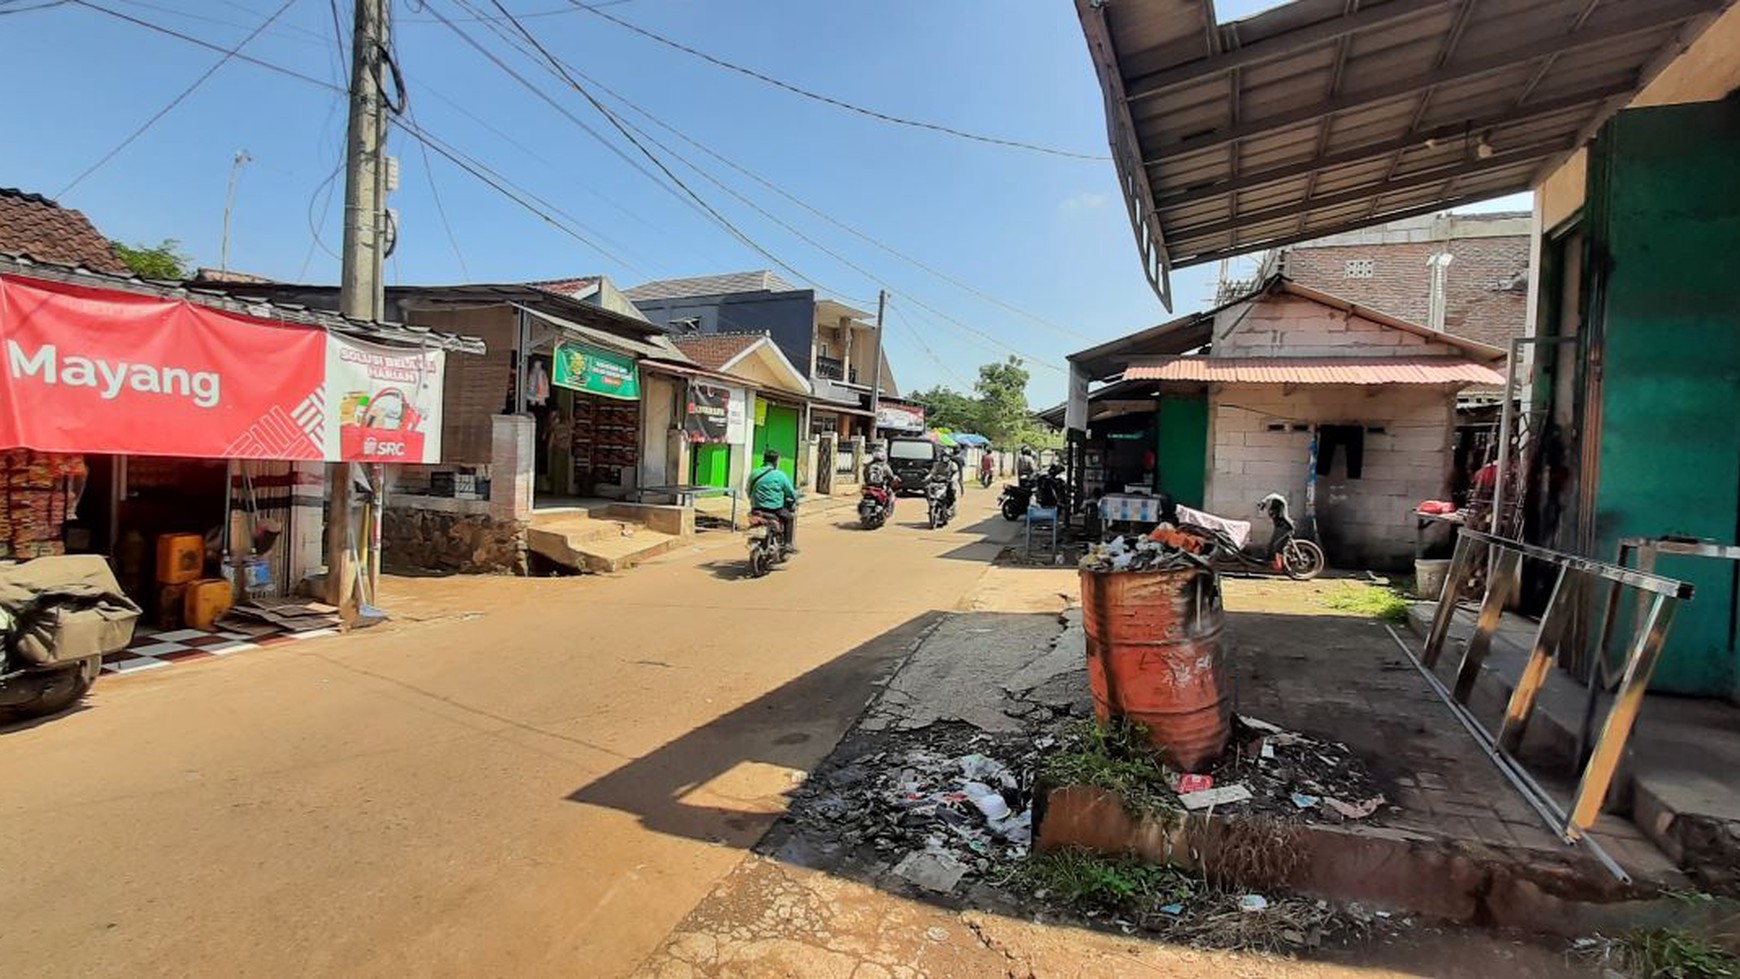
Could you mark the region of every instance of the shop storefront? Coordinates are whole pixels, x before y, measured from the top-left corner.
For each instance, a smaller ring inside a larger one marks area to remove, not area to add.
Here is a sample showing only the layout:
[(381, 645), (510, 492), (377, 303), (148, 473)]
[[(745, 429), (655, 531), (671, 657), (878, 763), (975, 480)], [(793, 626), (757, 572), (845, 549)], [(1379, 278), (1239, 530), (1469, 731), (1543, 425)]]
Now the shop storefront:
[[(0, 440), (5, 472), (4, 520), (0, 520), (0, 549), (16, 559), (66, 552), (109, 556), (124, 587), (162, 622), (172, 621), (178, 592), (194, 579), (228, 579), (237, 597), (284, 594), (322, 564), (324, 469), (327, 462), (363, 462), (362, 472), (378, 474), (384, 465), (432, 461), (439, 457), (446, 350), (481, 350), (481, 344), (442, 334), (368, 325), (277, 306), (183, 293), (107, 276), (10, 262), (0, 268), (0, 337), (6, 367), (0, 375)], [(362, 565), (370, 559), (366, 532), (357, 548)]]
[(530, 409), (537, 427), (536, 477), (539, 491), (555, 497), (619, 496), (635, 486), (641, 451), (641, 381), (636, 358), (577, 340), (560, 339), (553, 341), (550, 355), (533, 354), (528, 385)]

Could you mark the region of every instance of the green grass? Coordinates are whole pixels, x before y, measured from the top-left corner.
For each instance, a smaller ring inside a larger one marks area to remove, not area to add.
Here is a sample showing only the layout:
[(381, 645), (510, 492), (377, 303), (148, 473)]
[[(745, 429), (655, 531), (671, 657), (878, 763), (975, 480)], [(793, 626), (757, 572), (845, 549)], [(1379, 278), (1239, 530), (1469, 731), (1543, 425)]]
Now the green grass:
[(1177, 811), (1176, 798), (1168, 785), (1156, 753), (1148, 741), (1146, 727), (1120, 720), (1105, 728), (1090, 720), (1072, 725), (1064, 734), (1058, 747), (1040, 763), (1039, 780), (1057, 786), (1082, 785), (1099, 787), (1117, 794), (1131, 814), (1152, 815)]
[(1176, 870), (1145, 862), (1133, 856), (1105, 857), (1080, 849), (1064, 849), (1031, 855), (1015, 867), (1010, 880), (1025, 889), (1082, 910), (1099, 909), (1139, 913), (1155, 913), (1163, 905), (1185, 902), (1195, 893), (1192, 881)]
[(1348, 583), (1322, 598), (1323, 604), (1328, 608), (1395, 624), (1405, 623), (1411, 602), (1404, 594), (1393, 587), (1353, 583)]
[(1635, 979), (1733, 979), (1740, 976), (1740, 960), (1731, 953), (1705, 940), (1694, 937), (1684, 932), (1665, 929), (1632, 932), (1617, 943), (1625, 973)]

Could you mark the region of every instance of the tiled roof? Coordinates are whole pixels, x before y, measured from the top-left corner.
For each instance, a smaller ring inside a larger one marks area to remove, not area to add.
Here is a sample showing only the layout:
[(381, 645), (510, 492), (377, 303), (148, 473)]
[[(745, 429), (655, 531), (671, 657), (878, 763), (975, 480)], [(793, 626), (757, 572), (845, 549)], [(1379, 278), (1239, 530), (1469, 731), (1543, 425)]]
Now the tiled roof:
[(709, 370), (719, 370), (757, 343), (767, 338), (767, 333), (745, 333), (707, 334), (672, 338), (675, 345), (698, 365)]
[(775, 292), (793, 291), (797, 288), (768, 269), (716, 275), (651, 281), (624, 291), (626, 297), (635, 302), (651, 300), (723, 295), (760, 291)]
[(1446, 385), (1498, 385), (1503, 383), (1501, 372), (1483, 364), (1452, 357), (1303, 358), (1289, 357), (1220, 358), (1201, 356), (1178, 356), (1128, 367), (1123, 374), (1123, 380), (1325, 385), (1372, 385), (1397, 384)]
[(28, 255), (40, 261), (65, 265), (74, 265), (109, 274), (126, 275), (130, 272), (115, 254), (111, 245), (80, 211), (63, 207), (51, 200), (40, 195), (10, 188), (0, 188), (0, 252)]
[(595, 276), (569, 279), (538, 281), (529, 284), (541, 290), (570, 298), (579, 299), (589, 296), (597, 289), (601, 278)]

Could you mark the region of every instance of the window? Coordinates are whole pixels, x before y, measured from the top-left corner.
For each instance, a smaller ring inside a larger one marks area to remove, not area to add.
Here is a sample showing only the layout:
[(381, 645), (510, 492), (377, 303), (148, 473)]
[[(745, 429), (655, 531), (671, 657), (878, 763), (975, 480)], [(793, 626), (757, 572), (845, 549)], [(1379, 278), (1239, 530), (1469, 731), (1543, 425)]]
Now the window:
[(1344, 271), (1344, 277), (1351, 279), (1369, 279), (1373, 277), (1375, 268), (1375, 261), (1371, 259), (1354, 259), (1345, 262)]
[(819, 343), (819, 356), (826, 358), (831, 356), (830, 346), (826, 341)]

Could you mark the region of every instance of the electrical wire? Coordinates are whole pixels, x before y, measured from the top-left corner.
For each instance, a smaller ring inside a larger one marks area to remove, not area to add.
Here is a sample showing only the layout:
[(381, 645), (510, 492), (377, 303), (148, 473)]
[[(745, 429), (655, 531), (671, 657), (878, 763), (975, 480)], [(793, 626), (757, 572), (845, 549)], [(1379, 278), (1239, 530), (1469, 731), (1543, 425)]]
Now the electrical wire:
[(241, 53), (238, 47), (229, 50), (218, 44), (96, 4), (87, 0), (67, 0), (72, 4), (223, 54), (229, 59), (248, 63), (331, 91), (346, 92), (346, 88), (293, 69)]
[[(121, 3), (129, 7), (155, 11), (187, 19), (239, 30), (247, 30), (248, 24), (173, 7), (144, 0), (109, 0)], [(287, 23), (274, 26), (265, 34), (289, 41), (305, 44), (324, 45), (325, 40), (323, 35), (297, 25)], [(232, 7), (238, 7), (255, 17), (261, 12), (238, 4), (231, 4)]]
[[(430, 158), (427, 144), (419, 140), (418, 145), (420, 150), (425, 173), (432, 199), (445, 234), (463, 275), (469, 279), (470, 275), (468, 266), (450, 222), (438, 188)], [(415, 116), (411, 115), (411, 120), (415, 123)]]
[(896, 303), (890, 302), (886, 304), (887, 311), (894, 313), (900, 324), (924, 353), (944, 374), (962, 384), (969, 392), (973, 386), (968, 382), (942, 359), (936, 353), (923, 339), (919, 332), (912, 326)]
[(965, 292), (1069, 337), (1089, 342), (1096, 342), (1094, 337), (1062, 325), (977, 288), (895, 248), (852, 226), (796, 196), (773, 181), (728, 158), (704, 143), (691, 137), (595, 78), (565, 62), (562, 66), (657, 126), (724, 165), (749, 178), (819, 218)]
[[(501, 11), (543, 58), (547, 66), (591, 103), (638, 148), (699, 201), (699, 197), (642, 144), (641, 138), (657, 146), (675, 159), (785, 230), (874, 282), (879, 282), (878, 276), (791, 225), (632, 124), (620, 119), (579, 83), (562, 62), (549, 52), (523, 24), (513, 18), (498, 0), (489, 0)], [(1000, 353), (1012, 353), (1024, 360), (1052, 370), (1061, 370), (1047, 360), (1030, 355), (908, 294), (908, 299), (919, 307), (992, 345), (989, 349)], [(826, 291), (841, 294), (798, 270), (763, 248), (744, 239), (761, 254), (798, 278)], [(710, 213), (718, 213), (703, 201)]]
[(31, 6), (15, 6), (0, 10), (0, 16), (25, 13), (45, 10), (64, 5), (71, 0), (48, 0)]
[(600, 9), (601, 4), (590, 4), (575, 0), (568, 0), (572, 5), (658, 43), (687, 54), (719, 67), (748, 77), (796, 95), (887, 123), (939, 133), (977, 142), (1068, 158), (1098, 162), (1109, 161), (1111, 157), (1101, 154), (1085, 153), (974, 133), (944, 125), (906, 118), (863, 107), (816, 92), (717, 57), (647, 29)]
[(280, 17), (297, 0), (285, 0), (282, 4), (258, 26), (232, 48), (224, 52), (223, 57), (209, 67), (172, 99), (114, 147), (60, 190), (55, 196), (63, 197), (84, 180), (100, 169), (191, 95), (208, 79), (233, 58), (239, 51)]

